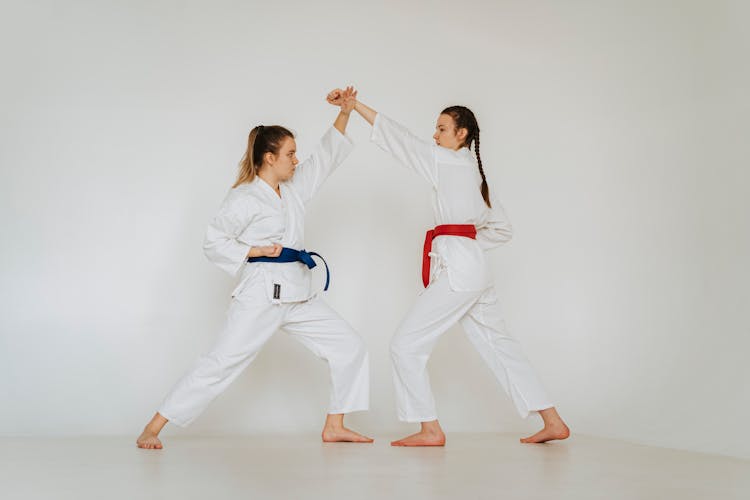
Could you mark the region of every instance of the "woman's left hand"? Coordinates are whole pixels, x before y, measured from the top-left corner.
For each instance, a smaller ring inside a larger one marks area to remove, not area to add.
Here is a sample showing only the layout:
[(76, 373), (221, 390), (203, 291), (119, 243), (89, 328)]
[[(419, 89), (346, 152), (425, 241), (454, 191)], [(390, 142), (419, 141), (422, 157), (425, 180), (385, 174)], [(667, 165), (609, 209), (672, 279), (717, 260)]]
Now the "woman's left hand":
[(353, 87), (347, 87), (345, 91), (341, 95), (342, 101), (340, 105), (342, 112), (348, 114), (353, 110), (356, 104), (356, 100), (357, 92)]

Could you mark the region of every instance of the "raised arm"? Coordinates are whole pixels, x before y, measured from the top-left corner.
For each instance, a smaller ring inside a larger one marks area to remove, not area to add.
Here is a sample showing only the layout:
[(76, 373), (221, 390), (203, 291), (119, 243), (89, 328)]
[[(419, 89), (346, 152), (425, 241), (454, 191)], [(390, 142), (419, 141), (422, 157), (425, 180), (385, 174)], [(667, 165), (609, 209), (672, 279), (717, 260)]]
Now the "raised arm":
[(290, 182), (305, 203), (315, 195), (329, 175), (338, 167), (353, 149), (353, 143), (345, 134), (346, 127), (355, 104), (356, 92), (353, 88), (347, 88), (341, 100), (339, 113), (336, 118), (333, 125), (324, 135), (312, 155), (298, 165), (295, 173)]
[[(437, 169), (435, 159), (435, 146), (430, 143), (419, 138), (403, 126), (380, 113), (358, 100), (354, 106), (354, 110), (373, 126), (371, 138), (380, 148), (396, 157), (400, 162), (414, 170), (428, 180), (433, 186), (437, 185)], [(328, 94), (327, 99), (330, 104), (339, 104), (343, 102), (345, 90), (337, 89)]]
[(334, 122), (334, 127), (344, 136), (349, 119), (351, 113), (354, 109), (356, 102), (357, 91), (348, 86), (346, 90), (338, 94), (338, 96), (340, 111)]
[(377, 113), (369, 107), (362, 105), (363, 117), (371, 116), (373, 120), (373, 126), (371, 140), (382, 149), (392, 155), (404, 165), (414, 170), (430, 182), (432, 186), (437, 186), (438, 178), (438, 172), (435, 157), (435, 150), (436, 146), (419, 138), (402, 125), (392, 120), (381, 113)]
[(374, 125), (375, 120), (378, 112), (357, 100), (354, 108), (370, 125)]

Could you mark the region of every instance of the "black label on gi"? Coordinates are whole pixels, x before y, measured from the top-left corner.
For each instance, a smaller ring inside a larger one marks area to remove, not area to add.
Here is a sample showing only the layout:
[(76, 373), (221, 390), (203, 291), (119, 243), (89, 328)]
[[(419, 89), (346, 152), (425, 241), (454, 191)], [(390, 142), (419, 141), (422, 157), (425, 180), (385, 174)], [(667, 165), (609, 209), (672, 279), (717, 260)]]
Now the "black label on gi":
[(273, 297), (275, 299), (280, 299), (280, 291), (281, 287), (280, 284), (274, 284), (274, 288)]

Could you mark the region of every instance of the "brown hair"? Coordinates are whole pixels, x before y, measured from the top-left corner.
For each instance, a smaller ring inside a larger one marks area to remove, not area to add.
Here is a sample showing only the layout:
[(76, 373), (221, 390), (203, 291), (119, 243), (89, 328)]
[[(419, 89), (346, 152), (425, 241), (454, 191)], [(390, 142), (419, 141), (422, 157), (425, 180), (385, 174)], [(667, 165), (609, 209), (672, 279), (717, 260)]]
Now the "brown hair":
[(263, 157), (265, 153), (270, 152), (277, 155), (285, 137), (294, 138), (293, 133), (284, 127), (276, 125), (268, 126), (258, 125), (249, 132), (247, 149), (239, 165), (239, 174), (233, 188), (245, 183), (252, 182), (256, 175), (258, 170), (263, 163)]
[(482, 180), (480, 191), (487, 206), (491, 208), (488, 186), (483, 168), (480, 152), (480, 130), (475, 115), (469, 108), (462, 106), (451, 106), (444, 109), (441, 114), (445, 114), (449, 116), (453, 119), (455, 125), (456, 131), (461, 128), (467, 129), (467, 135), (462, 146), (466, 146), (470, 148), (473, 141), (479, 170)]

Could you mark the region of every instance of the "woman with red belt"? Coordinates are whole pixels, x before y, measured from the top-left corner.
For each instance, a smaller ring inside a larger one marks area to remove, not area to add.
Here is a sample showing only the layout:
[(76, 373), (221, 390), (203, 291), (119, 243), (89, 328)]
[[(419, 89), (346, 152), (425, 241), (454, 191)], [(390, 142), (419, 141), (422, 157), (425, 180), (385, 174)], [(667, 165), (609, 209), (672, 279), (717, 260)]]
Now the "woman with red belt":
[[(474, 114), (464, 106), (452, 106), (442, 111), (438, 118), (433, 144), (420, 139), (396, 122), (358, 101), (354, 109), (373, 126), (371, 140), (426, 179), (433, 188), (433, 208), (436, 227), (428, 232), (424, 248), (422, 277), (425, 288), (403, 320), (390, 343), (399, 420), (422, 423), (420, 432), (391, 443), (395, 446), (443, 446), (446, 438), (438, 421), (426, 366), (431, 352), (439, 337), (458, 321), (511, 398), (519, 413), (524, 418), (537, 411), (544, 421), (544, 428), (521, 442), (534, 443), (567, 438), (570, 431), (558, 414), (516, 340), (507, 333), (484, 252), (511, 240), (512, 228), (498, 199), (491, 199), (479, 152), (479, 128)], [(327, 96), (330, 104), (340, 104), (342, 93), (338, 89)], [(473, 144), (476, 158), (469, 149)]]

